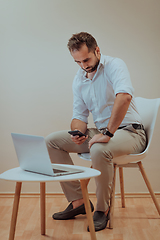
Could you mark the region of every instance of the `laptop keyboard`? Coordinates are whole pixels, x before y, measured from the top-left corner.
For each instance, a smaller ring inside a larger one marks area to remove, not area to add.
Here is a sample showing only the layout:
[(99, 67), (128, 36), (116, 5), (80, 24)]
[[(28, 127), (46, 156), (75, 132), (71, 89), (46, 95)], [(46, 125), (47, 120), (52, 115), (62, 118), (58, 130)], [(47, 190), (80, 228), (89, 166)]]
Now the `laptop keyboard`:
[(56, 173), (64, 173), (68, 171), (58, 169), (54, 169), (53, 167), (53, 172)]

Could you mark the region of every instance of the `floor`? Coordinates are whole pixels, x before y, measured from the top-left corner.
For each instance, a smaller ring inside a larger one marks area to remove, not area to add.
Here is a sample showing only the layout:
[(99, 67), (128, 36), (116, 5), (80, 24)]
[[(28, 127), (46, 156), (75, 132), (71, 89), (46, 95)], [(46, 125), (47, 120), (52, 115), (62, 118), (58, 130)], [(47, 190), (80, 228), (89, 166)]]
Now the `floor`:
[[(16, 231), (15, 240), (78, 240), (90, 240), (90, 234), (86, 231), (87, 225), (87, 220), (85, 215), (81, 215), (72, 220), (60, 221), (53, 220), (51, 217), (54, 212), (64, 210), (68, 204), (64, 196), (51, 196), (46, 196), (46, 210), (47, 214), (46, 219), (46, 236), (40, 236), (40, 214), (39, 197), (37, 196), (32, 197), (28, 196), (22, 196), (20, 202)], [(160, 217), (151, 198), (147, 197), (137, 198), (128, 197), (126, 200), (126, 208), (121, 208), (121, 202), (120, 198), (116, 198), (115, 202), (114, 223), (114, 229), (106, 229), (96, 233), (97, 240), (160, 240)], [(0, 196), (0, 240), (7, 240), (9, 235), (10, 222), (12, 211), (13, 197)], [(94, 195), (90, 197), (95, 206), (96, 203), (96, 199)], [(158, 198), (159, 204), (160, 202), (160, 198)]]

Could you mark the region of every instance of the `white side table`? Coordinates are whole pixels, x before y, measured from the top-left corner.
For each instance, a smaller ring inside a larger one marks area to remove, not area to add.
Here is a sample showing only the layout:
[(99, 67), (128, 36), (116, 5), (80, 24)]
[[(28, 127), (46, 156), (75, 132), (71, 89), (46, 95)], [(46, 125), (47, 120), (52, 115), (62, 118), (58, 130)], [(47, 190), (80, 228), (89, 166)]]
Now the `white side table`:
[[(96, 240), (96, 236), (93, 221), (90, 205), (87, 187), (88, 183), (88, 181), (90, 178), (99, 176), (101, 173), (97, 170), (85, 167), (71, 165), (67, 165), (68, 166), (72, 168), (75, 168), (84, 171), (81, 173), (73, 174), (61, 176), (53, 177), (43, 175), (24, 171), (20, 167), (11, 169), (1, 174), (0, 175), (0, 179), (2, 179), (10, 181), (15, 181), (16, 183), (15, 193), (13, 206), (11, 222), (10, 229), (9, 240), (14, 240), (18, 210), (21, 190), (22, 182), (40, 182), (40, 195), (41, 227), (41, 235), (45, 235), (46, 226), (45, 215), (45, 183), (47, 182), (58, 181), (60, 182), (65, 181), (69, 181), (80, 180), (85, 207), (90, 231), (91, 238), (92, 240)], [(57, 164), (52, 164), (55, 165), (59, 165)], [(63, 165), (65, 167), (66, 165)]]

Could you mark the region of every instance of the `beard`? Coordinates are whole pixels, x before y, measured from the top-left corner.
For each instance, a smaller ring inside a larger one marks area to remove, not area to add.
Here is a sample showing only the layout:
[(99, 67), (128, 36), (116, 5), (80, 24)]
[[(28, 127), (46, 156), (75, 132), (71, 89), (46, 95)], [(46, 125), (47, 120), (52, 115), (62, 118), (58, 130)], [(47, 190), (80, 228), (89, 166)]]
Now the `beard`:
[(88, 73), (94, 72), (97, 68), (99, 64), (100, 61), (97, 57), (97, 60), (94, 66), (89, 67), (85, 68), (87, 69), (81, 68)]

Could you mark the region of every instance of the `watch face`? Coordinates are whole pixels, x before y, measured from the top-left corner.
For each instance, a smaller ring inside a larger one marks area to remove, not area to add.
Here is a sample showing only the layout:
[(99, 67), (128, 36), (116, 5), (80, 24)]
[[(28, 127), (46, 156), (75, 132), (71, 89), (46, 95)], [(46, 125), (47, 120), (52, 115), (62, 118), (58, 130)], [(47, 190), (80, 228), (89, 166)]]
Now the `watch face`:
[(106, 129), (103, 130), (103, 135), (108, 135), (106, 134), (108, 130)]
[(105, 135), (106, 135), (105, 132), (106, 134), (106, 129), (104, 129), (103, 131), (102, 129), (102, 134)]
[(109, 131), (105, 130), (104, 133), (104, 135), (107, 135), (107, 132)]

